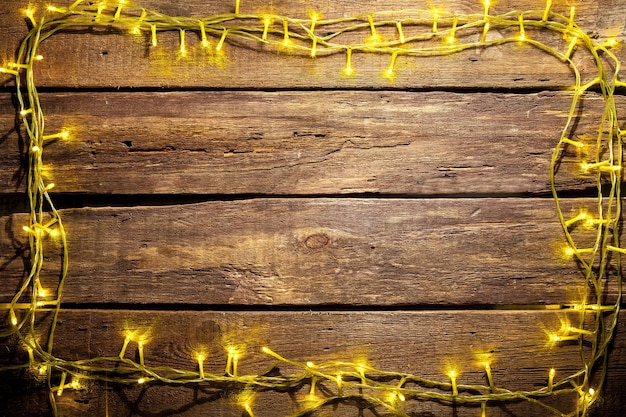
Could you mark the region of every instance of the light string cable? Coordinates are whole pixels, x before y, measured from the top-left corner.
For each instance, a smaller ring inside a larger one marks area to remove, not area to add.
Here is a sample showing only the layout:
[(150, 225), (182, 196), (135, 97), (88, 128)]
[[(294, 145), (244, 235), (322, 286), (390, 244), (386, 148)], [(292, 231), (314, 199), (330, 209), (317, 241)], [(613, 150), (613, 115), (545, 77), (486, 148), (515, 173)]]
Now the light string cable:
[[(29, 363), (6, 368), (27, 368), (47, 379), (52, 410), (56, 416), (56, 399), (66, 389), (77, 389), (80, 381), (103, 381), (122, 384), (205, 384), (228, 391), (236, 387), (242, 393), (237, 402), (250, 417), (254, 415), (254, 392), (266, 390), (299, 390), (303, 384), (310, 387), (294, 417), (340, 402), (383, 409), (404, 417), (403, 404), (411, 400), (480, 407), (484, 416), (488, 405), (525, 400), (559, 416), (585, 415), (598, 397), (606, 376), (608, 349), (616, 328), (621, 296), (621, 256), (626, 250), (620, 247), (619, 235), (622, 140), (614, 97), (615, 89), (626, 85), (617, 79), (620, 65), (610, 42), (598, 43), (575, 24), (573, 7), (568, 16), (553, 12), (549, 0), (544, 10), (514, 11), (492, 16), (489, 3), (483, 3), (484, 12), (465, 15), (426, 10), (380, 12), (328, 20), (313, 12), (307, 20), (266, 13), (240, 13), (240, 0), (236, 1), (235, 12), (201, 18), (173, 17), (121, 2), (86, 4), (78, 0), (68, 7), (48, 6), (37, 21), (32, 10), (25, 11), (32, 26), (19, 48), (16, 62), (0, 68), (0, 72), (14, 77), (20, 117), (29, 141), (28, 195), (30, 204), (29, 224), (24, 227), (30, 243), (30, 270), (11, 302), (1, 306), (9, 311), (9, 329), (1, 336), (16, 336), (28, 351)], [(217, 53), (237, 40), (255, 43), (281, 51), (315, 58), (346, 53), (346, 66), (341, 72), (349, 77), (354, 74), (352, 58), (357, 53), (389, 55), (390, 64), (381, 74), (393, 82), (398, 57), (430, 57), (448, 55), (467, 50), (511, 43), (537, 48), (569, 65), (575, 78), (570, 109), (549, 166), (551, 188), (569, 252), (584, 270), (584, 295), (580, 303), (558, 307), (581, 312), (576, 327), (568, 323), (548, 335), (553, 344), (575, 340), (580, 347), (581, 369), (564, 377), (551, 368), (546, 386), (528, 391), (512, 390), (496, 385), (492, 377), (490, 361), (484, 364), (488, 385), (465, 385), (456, 370), (450, 370), (442, 381), (406, 373), (386, 371), (359, 362), (333, 361), (319, 363), (292, 361), (265, 347), (260, 352), (276, 360), (273, 369), (280, 365), (292, 370), (293, 374), (273, 376), (268, 370), (252, 375), (238, 374), (239, 352), (230, 349), (224, 373), (204, 372), (205, 354), (197, 356), (197, 369), (182, 369), (166, 366), (147, 366), (144, 361), (144, 341), (130, 333), (126, 334), (118, 356), (68, 360), (53, 355), (52, 348), (68, 266), (67, 238), (63, 224), (50, 196), (53, 185), (44, 178), (43, 155), (47, 140), (67, 138), (68, 132), (45, 132), (45, 120), (34, 80), (34, 67), (42, 58), (38, 53), (39, 44), (54, 34), (69, 29), (89, 29), (100, 27), (113, 29), (121, 33), (144, 34), (150, 38), (152, 47), (157, 47), (159, 32), (179, 31), (181, 55), (187, 52), (186, 33), (197, 33), (202, 48), (212, 48)], [(597, 190), (597, 215), (591, 216), (588, 209), (571, 219), (563, 211), (556, 180), (559, 164), (570, 147), (578, 149), (595, 148), (593, 159), (582, 164), (581, 171), (595, 178)], [(605, 106), (594, 145), (570, 136), (584, 95), (601, 92)], [(45, 241), (55, 240), (62, 249), (62, 266), (54, 298), (43, 287), (40, 277), (44, 260)], [(579, 46), (590, 52), (597, 69), (597, 77), (585, 84), (571, 56)], [(46, 346), (40, 344), (36, 327), (38, 314), (53, 311)], [(594, 235), (594, 245), (578, 247), (573, 232), (581, 222), (590, 226)], [(552, 396), (578, 394), (579, 400), (572, 410), (560, 411), (549, 404)], [(604, 305), (605, 278), (613, 270), (618, 295), (614, 304)], [(535, 31), (545, 31), (567, 39), (566, 49), (534, 39)], [(131, 344), (139, 352), (139, 361), (129, 359), (125, 353)], [(342, 42), (343, 35), (361, 34), (362, 41)], [(489, 32), (497, 30), (512, 36), (489, 37)], [(391, 30), (397, 34), (390, 39), (380, 34)], [(612, 64), (612, 74), (604, 64), (606, 59)]]

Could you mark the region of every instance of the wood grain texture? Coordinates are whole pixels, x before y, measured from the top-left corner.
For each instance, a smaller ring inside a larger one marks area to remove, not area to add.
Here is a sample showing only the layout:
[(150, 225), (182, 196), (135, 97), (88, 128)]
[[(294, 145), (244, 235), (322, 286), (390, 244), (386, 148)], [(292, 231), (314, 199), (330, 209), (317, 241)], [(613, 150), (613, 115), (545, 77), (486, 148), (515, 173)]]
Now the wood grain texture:
[[(71, 303), (195, 304), (204, 305), (237, 304), (258, 305), (464, 305), (569, 303), (581, 300), (584, 280), (574, 261), (562, 258), (564, 241), (552, 199), (257, 199), (157, 207), (69, 209), (60, 213), (68, 233), (70, 260), (70, 272), (65, 286), (64, 301)], [(5, 283), (2, 298), (11, 297), (23, 274), (27, 237), (21, 229), (26, 217), (11, 216), (3, 219), (3, 229), (11, 232), (2, 240)], [(50, 262), (43, 281), (52, 286), (58, 275), (55, 249), (48, 250)], [(582, 207), (593, 208), (594, 200), (573, 199), (564, 202), (567, 214)], [(579, 248), (591, 243), (595, 232), (580, 228)], [(613, 289), (606, 294), (609, 300), (614, 298)]]
[[(574, 75), (563, 63), (541, 51), (512, 44), (501, 47), (473, 50), (453, 56), (423, 59), (399, 57), (397, 65), (397, 76), (392, 83), (380, 76), (389, 64), (389, 56), (355, 54), (353, 65), (357, 72), (354, 78), (342, 78), (340, 72), (346, 62), (343, 54), (312, 60), (307, 57), (293, 57), (260, 50), (260, 44), (245, 44), (241, 47), (231, 46), (226, 47), (226, 60), (222, 65), (193, 47), (198, 44), (197, 37), (189, 33), (188, 46), (192, 51), (187, 58), (177, 57), (178, 33), (170, 33), (159, 36), (159, 47), (150, 49), (147, 38), (104, 34), (102, 30), (98, 34), (56, 35), (42, 44), (40, 51), (45, 57), (36, 72), (37, 85), (60, 87), (176, 87), (299, 88), (466, 88), (470, 87), (493, 88), (552, 88), (572, 85)], [(476, 0), (418, 3), (407, 0), (363, 1), (356, 11), (352, 1), (309, 1), (305, 4), (294, 0), (275, 1), (270, 4), (257, 0), (242, 3), (242, 13), (271, 11), (305, 19), (312, 8), (328, 18), (358, 15), (375, 11), (411, 9), (431, 9), (435, 6), (450, 12), (482, 14), (483, 6)], [(603, 0), (577, 4), (576, 19), (584, 31), (602, 36), (623, 36), (626, 7), (624, 0)], [(0, 55), (10, 59), (15, 55), (19, 41), (27, 31), (23, 11), (25, 5), (19, 0), (11, 0), (2, 4), (0, 16)], [(198, 16), (233, 12), (235, 0), (219, 1), (192, 0), (179, 5), (166, 0), (144, 0), (139, 5), (171, 15)], [(538, 10), (539, 18), (546, 2), (537, 0), (527, 1), (508, 0), (499, 2), (492, 10), (494, 14), (517, 10)], [(579, 48), (574, 61), (580, 68), (584, 79), (593, 79), (598, 72), (589, 56)], [(550, 43), (564, 52), (569, 42), (556, 35), (549, 35)], [(568, 16), (570, 4), (554, 1), (551, 9)], [(511, 33), (492, 31), (489, 38), (512, 37)], [(47, 2), (38, 0), (30, 2), (41, 10)], [(542, 40), (543, 35), (528, 29), (529, 36)], [(391, 30), (380, 32), (391, 38), (398, 36)], [(72, 0), (59, 0), (58, 5), (70, 5)], [(617, 52), (623, 60), (626, 53), (623, 49)], [(414, 30), (429, 32), (429, 26)]]
[[(225, 346), (236, 345), (245, 351), (238, 365), (240, 375), (262, 372), (273, 364), (271, 359), (259, 353), (260, 346), (268, 346), (285, 357), (304, 362), (312, 359), (319, 363), (333, 360), (364, 361), (380, 369), (412, 373), (443, 381), (446, 364), (457, 364), (460, 371), (459, 384), (486, 384), (484, 372), (477, 359), (479, 353), (493, 352), (492, 374), (496, 385), (516, 390), (531, 390), (546, 385), (547, 371), (553, 366), (557, 371), (557, 378), (579, 369), (578, 344), (547, 347), (545, 329), (558, 328), (565, 317), (576, 320), (576, 315), (550, 311), (478, 311), (310, 312), (169, 312), (116, 310), (102, 311), (93, 310), (77, 311), (62, 311), (57, 333), (56, 353), (66, 359), (118, 355), (122, 345), (124, 329), (150, 333), (144, 349), (146, 366), (163, 365), (189, 370), (195, 370), (194, 352), (204, 347), (210, 353), (204, 367), (207, 373), (222, 373), (226, 360)], [(201, 386), (192, 385), (173, 389), (152, 385), (144, 389), (109, 387), (105, 397), (103, 386), (91, 385), (88, 391), (67, 391), (58, 399), (61, 415), (104, 415), (108, 400), (108, 415), (125, 415), (242, 416), (242, 409), (230, 399)], [(285, 416), (294, 411), (309, 387), (305, 386), (293, 394), (270, 392), (262, 393), (254, 402), (255, 416)], [(619, 391), (625, 368), (626, 328), (621, 319), (614, 345), (617, 354), (611, 357), (612, 371), (608, 376), (608, 392)], [(454, 411), (441, 405), (418, 401), (406, 404), (405, 411), (420, 416), (441, 415), (476, 416), (481, 411), (473, 407), (456, 407)], [(523, 402), (503, 405), (489, 404), (488, 415), (493, 417), (545, 415), (545, 411)], [(357, 406), (342, 405), (338, 409), (326, 408), (322, 415), (360, 416)], [(19, 409), (33, 405), (21, 403), (17, 409), (7, 408), (21, 398), (17, 396), (0, 403), (5, 416), (23, 416)], [(563, 398), (556, 404), (567, 409), (574, 404)], [(129, 358), (136, 354), (136, 346), (132, 343), (126, 352)], [(296, 373), (294, 368), (281, 366), (282, 374)], [(616, 400), (615, 405), (624, 404), (622, 398)], [(26, 356), (20, 348), (17, 355)], [(616, 414), (598, 414), (609, 417)]]
[[(48, 143), (44, 150), (45, 176), (56, 184), (56, 192), (103, 194), (281, 194), (294, 195), (366, 193), (425, 195), (468, 195), (549, 194), (549, 165), (554, 146), (559, 140), (572, 98), (566, 91), (522, 94), (487, 93), (327, 91), (303, 92), (225, 92), (114, 93), (47, 93), (41, 95), (49, 135), (67, 128), (72, 138)], [(587, 143), (590, 149), (577, 154), (571, 146), (564, 148), (556, 184), (561, 191), (595, 187), (595, 176), (582, 174), (578, 164), (590, 156), (605, 102), (600, 95), (588, 94), (572, 129), (567, 135)], [(22, 191), (25, 183), (26, 146), (16, 130), (10, 96), (0, 96), (0, 128), (5, 134), (0, 146), (0, 192)], [(616, 101), (622, 115), (626, 102), (621, 96)]]

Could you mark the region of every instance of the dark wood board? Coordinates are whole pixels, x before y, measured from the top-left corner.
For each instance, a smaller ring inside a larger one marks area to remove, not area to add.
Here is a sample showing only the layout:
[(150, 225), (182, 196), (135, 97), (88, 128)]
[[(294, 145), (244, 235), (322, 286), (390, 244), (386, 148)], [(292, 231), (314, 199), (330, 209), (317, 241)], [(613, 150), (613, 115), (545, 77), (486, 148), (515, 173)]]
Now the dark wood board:
[[(64, 359), (73, 360), (88, 357), (117, 356), (123, 343), (125, 330), (136, 330), (140, 334), (149, 333), (144, 349), (146, 366), (162, 365), (193, 371), (197, 365), (194, 358), (198, 350), (204, 348), (208, 353), (205, 371), (218, 374), (224, 371), (227, 346), (236, 346), (243, 352), (239, 364), (239, 375), (261, 373), (272, 365), (273, 359), (258, 352), (262, 346), (268, 346), (285, 357), (300, 362), (313, 361), (317, 363), (338, 360), (363, 362), (382, 370), (412, 373), (444, 382), (446, 365), (455, 364), (460, 371), (459, 385), (486, 385), (486, 377), (478, 358), (480, 353), (493, 352), (492, 374), (496, 386), (517, 390), (532, 390), (546, 385), (548, 369), (557, 368), (557, 380), (579, 368), (578, 344), (574, 343), (549, 347), (545, 330), (560, 327), (563, 319), (577, 320), (577, 314), (554, 311), (441, 311), (339, 312), (326, 311), (308, 312), (171, 312), (116, 310), (65, 310), (61, 313), (56, 335), (55, 354)], [(127, 389), (111, 386), (105, 391), (103, 386), (85, 383), (91, 388), (86, 391), (67, 390), (57, 399), (61, 415), (104, 415), (108, 403), (108, 415), (127, 415), (242, 416), (242, 408), (226, 397), (211, 400), (209, 394), (196, 385), (170, 389), (153, 385), (141, 390), (136, 384)], [(256, 416), (285, 416), (292, 412), (307, 390), (306, 386), (293, 395), (268, 392), (262, 394), (253, 402)], [(625, 377), (625, 327), (623, 319), (619, 325), (608, 377), (608, 392), (618, 392)], [(477, 416), (481, 409), (474, 407), (447, 408), (437, 404), (415, 401), (403, 405), (404, 411), (424, 415)], [(490, 404), (487, 415), (496, 417), (509, 416), (548, 415), (545, 411), (523, 402), (503, 405)], [(321, 415), (359, 416), (357, 407), (345, 405), (334, 411), (329, 406)], [(623, 403), (623, 398), (607, 395), (605, 406), (615, 407)], [(127, 350), (127, 358), (136, 356), (136, 343), (132, 341)], [(283, 374), (295, 374), (296, 368), (281, 366)], [(556, 403), (564, 408), (572, 408), (565, 397)], [(27, 415), (5, 408), (5, 416)], [(46, 403), (40, 399), (38, 404), (42, 409)]]
[[(560, 137), (572, 99), (568, 92), (547, 92), (523, 94), (491, 93), (331, 91), (301, 92), (224, 92), (98, 92), (47, 93), (41, 95), (48, 135), (67, 129), (70, 138), (48, 142), (44, 149), (45, 179), (56, 184), (55, 192), (102, 194), (272, 194), (297, 195), (369, 193), (423, 195), (483, 195), (548, 194), (550, 190), (549, 171), (552, 152)], [(556, 183), (559, 190), (579, 190), (595, 186), (595, 175), (581, 173), (580, 162), (594, 157), (592, 153), (605, 102), (599, 94), (587, 94), (574, 125), (567, 135), (588, 145), (584, 152), (576, 152), (573, 146), (564, 146)], [(8, 94), (0, 97), (0, 126), (5, 135), (0, 144), (0, 192), (24, 191), (27, 147), (16, 132), (13, 105)], [(617, 101), (620, 116), (626, 103), (620, 96)]]
[[(584, 276), (574, 260), (564, 258), (565, 241), (552, 199), (356, 199), (352, 198), (286, 199), (279, 198), (224, 201), (172, 206), (68, 209), (60, 212), (68, 234), (70, 265), (64, 296), (65, 303), (87, 303), (220, 305), (225, 304), (262, 305), (476, 305), (570, 303), (582, 299), (584, 288)], [(9, 231), (2, 242), (4, 274), (3, 298), (8, 299), (18, 287), (24, 270), (27, 236), (21, 229), (27, 217), (16, 215), (3, 218), (3, 229)], [(48, 268), (42, 275), (46, 284), (53, 287), (58, 279), (58, 251), (52, 244), (47, 252)], [(563, 202), (565, 211), (573, 216), (582, 208), (592, 209), (596, 203), (591, 199), (570, 199)], [(576, 227), (579, 248), (591, 245), (596, 231)], [(611, 285), (605, 296), (612, 301), (615, 288)]]
[[(227, 46), (225, 59), (206, 54), (193, 46), (198, 44), (197, 36), (188, 33), (188, 46), (191, 51), (187, 57), (178, 57), (178, 32), (160, 35), (158, 48), (149, 48), (150, 37), (113, 34), (105, 36), (101, 30), (99, 34), (56, 35), (42, 44), (39, 52), (46, 58), (37, 66), (36, 81), (40, 86), (59, 87), (144, 87), (279, 88), (472, 88), (555, 88), (572, 85), (574, 77), (567, 65), (539, 50), (513, 43), (501, 47), (472, 50), (450, 56), (425, 58), (399, 57), (397, 64), (397, 75), (392, 82), (380, 76), (390, 63), (390, 56), (383, 54), (355, 54), (353, 63), (357, 75), (348, 79), (340, 75), (346, 59), (344, 53), (322, 58), (294, 57), (271, 50), (267, 51), (257, 43)], [(357, 11), (350, 0), (336, 2), (287, 0), (274, 2), (242, 1), (241, 12), (272, 12), (304, 19), (314, 9), (324, 17), (331, 18), (359, 15), (367, 22), (365, 14), (376, 11), (412, 9), (439, 10), (444, 12), (482, 15), (483, 7), (479, 1), (426, 2), (418, 3), (406, 0), (361, 1)], [(577, 4), (576, 21), (584, 31), (605, 40), (607, 36), (623, 36), (626, 7), (623, 0), (605, 0)], [(0, 56), (11, 59), (27, 29), (24, 13), (25, 3), (19, 0), (11, 0), (2, 4), (0, 15)], [(212, 1), (192, 0), (179, 5), (163, 0), (137, 0), (140, 6), (156, 10), (165, 14), (196, 17), (234, 12), (234, 0)], [(517, 10), (536, 10), (535, 17), (540, 18), (545, 7), (545, 1), (523, 1), (499, 1), (492, 9), (492, 15)], [(578, 48), (573, 60), (587, 81), (596, 77), (597, 70), (589, 54)], [(569, 43), (559, 34), (550, 34), (549, 43), (565, 53)], [(570, 5), (553, 1), (552, 10), (569, 17)], [(488, 39), (517, 36), (517, 27), (510, 32), (493, 30)], [(39, 0), (31, 2), (40, 14), (47, 2)], [(543, 40), (546, 36), (528, 29), (528, 36)], [(381, 32), (391, 40), (398, 35), (391, 30)], [(430, 27), (415, 29), (415, 33), (429, 32)], [(626, 50), (617, 48), (616, 53), (623, 59)], [(70, 5), (72, 0), (60, 0), (58, 5)], [(359, 40), (369, 35), (365, 32)]]

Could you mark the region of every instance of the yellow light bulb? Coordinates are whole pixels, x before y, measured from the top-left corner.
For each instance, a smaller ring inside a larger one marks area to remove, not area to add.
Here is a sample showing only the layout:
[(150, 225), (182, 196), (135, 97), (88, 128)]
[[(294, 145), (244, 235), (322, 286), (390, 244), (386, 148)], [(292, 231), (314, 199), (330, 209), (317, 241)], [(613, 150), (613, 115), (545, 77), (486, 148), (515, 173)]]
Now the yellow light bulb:
[(245, 402), (243, 406), (244, 410), (245, 410), (249, 417), (254, 417), (254, 415), (252, 411), (251, 405), (247, 402)]
[(595, 390), (593, 388), (589, 388), (588, 393), (589, 395), (593, 396), (595, 394)]
[(544, 22), (548, 20), (549, 15), (552, 2), (552, 0), (547, 0), (542, 19)]
[(216, 50), (219, 51), (221, 50), (225, 41), (227, 34), (228, 31), (225, 27), (224, 29), (222, 35), (216, 47)]
[(307, 361), (306, 364), (307, 367), (310, 368), (314, 368), (315, 366), (313, 362), (309, 361)]
[(197, 358), (199, 369), (199, 376), (202, 380), (203, 379), (205, 378), (203, 366), (204, 358), (204, 354), (200, 353), (201, 354), (198, 354)]
[(151, 43), (153, 47), (156, 47), (157, 45), (157, 36), (156, 25), (152, 24), (154, 25), (151, 25)]
[(34, 17), (34, 13), (35, 9), (30, 7), (26, 9), (25, 9), (24, 13), (25, 15), (30, 21), (33, 26), (37, 26), (37, 24)]
[(146, 382), (146, 378), (142, 377), (140, 377), (137, 381), (138, 384), (144, 384)]
[(549, 371), (548, 386), (548, 390), (551, 391), (553, 390), (553, 384), (556, 371), (553, 367)]
[(138, 345), (139, 361), (141, 366), (144, 366), (144, 357), (143, 342), (139, 340)]
[(263, 19), (264, 28), (263, 31), (262, 36), (262, 40), (267, 40), (269, 27), (272, 21), (271, 17), (269, 16), (265, 16)]
[(396, 26), (398, 34), (398, 39), (402, 44), (405, 43), (405, 36), (403, 32), (402, 24), (400, 21), (396, 21)]
[(186, 54), (186, 48), (185, 35), (185, 31), (186, 30), (182, 29), (179, 31), (180, 35), (180, 46), (179, 51), (180, 55), (185, 56)]
[(64, 390), (66, 377), (67, 377), (67, 373), (65, 372), (63, 372), (61, 376), (61, 378), (59, 386), (57, 390), (57, 396), (61, 396)]
[(458, 375), (456, 370), (454, 369), (450, 369), (447, 374), (451, 381), (452, 394), (453, 396), (457, 396), (458, 394), (457, 381), (456, 382), (457, 378)]
[(283, 42), (283, 46), (288, 46), (292, 43), (291, 42), (289, 38), (289, 27), (288, 22), (287, 20), (283, 20), (283, 29), (284, 35)]

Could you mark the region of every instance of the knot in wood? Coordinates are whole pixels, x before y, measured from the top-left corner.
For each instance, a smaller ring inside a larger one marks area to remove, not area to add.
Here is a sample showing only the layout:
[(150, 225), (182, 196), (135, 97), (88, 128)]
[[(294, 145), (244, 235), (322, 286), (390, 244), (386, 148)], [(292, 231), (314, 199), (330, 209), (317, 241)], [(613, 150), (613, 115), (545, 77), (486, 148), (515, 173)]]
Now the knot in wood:
[(304, 241), (305, 246), (309, 249), (320, 249), (330, 244), (330, 237), (323, 233), (316, 233), (306, 238), (305, 243)]

